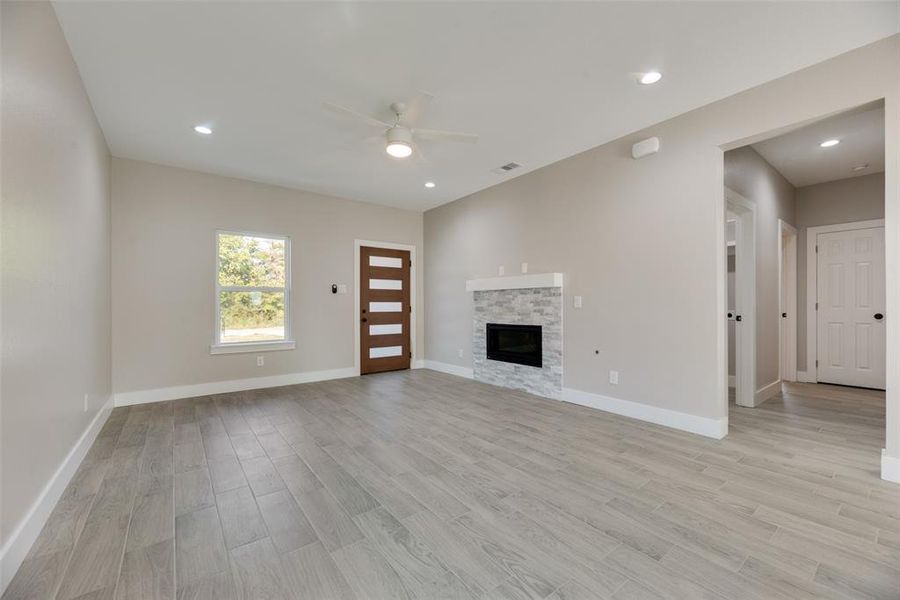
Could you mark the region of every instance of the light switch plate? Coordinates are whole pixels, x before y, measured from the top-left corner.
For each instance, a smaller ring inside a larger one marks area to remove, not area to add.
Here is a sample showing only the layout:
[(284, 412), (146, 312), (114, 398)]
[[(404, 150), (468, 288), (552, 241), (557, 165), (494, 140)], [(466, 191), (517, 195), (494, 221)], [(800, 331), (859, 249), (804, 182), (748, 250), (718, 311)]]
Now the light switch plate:
[(338, 293), (341, 294), (346, 294), (348, 290), (347, 285), (348, 284), (338, 284)]
[(256, 357), (257, 366), (261, 368), (264, 364), (264, 356), (260, 355)]
[(528, 272), (528, 264), (527, 262), (523, 262), (522, 264), (521, 262), (521, 273), (523, 274), (527, 274)]
[(500, 276), (504, 276), (505, 272), (505, 270), (504, 266), (500, 265), (498, 269), (498, 275)]
[(614, 370), (610, 370), (609, 373), (609, 383), (614, 385), (618, 385), (619, 381), (619, 372)]
[(574, 296), (573, 304), (574, 308), (582, 308), (582, 296), (578, 295)]

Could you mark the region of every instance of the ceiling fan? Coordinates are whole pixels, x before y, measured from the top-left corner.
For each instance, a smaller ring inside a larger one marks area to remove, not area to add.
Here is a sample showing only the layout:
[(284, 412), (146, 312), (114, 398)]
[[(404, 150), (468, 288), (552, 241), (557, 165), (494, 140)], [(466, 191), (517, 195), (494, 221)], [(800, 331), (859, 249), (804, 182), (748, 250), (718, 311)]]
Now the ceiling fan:
[(323, 109), (338, 115), (355, 119), (370, 126), (384, 129), (385, 149), (386, 153), (395, 158), (406, 158), (412, 155), (418, 139), (429, 139), (471, 143), (478, 142), (478, 136), (474, 134), (414, 127), (433, 97), (422, 91), (408, 103), (394, 102), (389, 106), (395, 117), (392, 123), (331, 102), (323, 102)]

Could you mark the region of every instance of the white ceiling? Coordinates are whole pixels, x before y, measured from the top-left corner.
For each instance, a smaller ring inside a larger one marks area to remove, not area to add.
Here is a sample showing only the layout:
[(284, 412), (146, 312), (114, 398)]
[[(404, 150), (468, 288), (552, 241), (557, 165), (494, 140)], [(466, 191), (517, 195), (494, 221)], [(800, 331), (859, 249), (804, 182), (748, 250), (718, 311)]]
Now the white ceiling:
[[(796, 187), (801, 187), (831, 181), (881, 172), (885, 171), (885, 142), (884, 107), (879, 106), (846, 112), (780, 136), (751, 146)], [(820, 147), (821, 142), (836, 138), (841, 144), (826, 148)], [(853, 166), (868, 164), (868, 168), (858, 172), (852, 171)]]
[[(60, 2), (54, 6), (113, 154), (422, 211), (503, 181), (491, 170), (512, 160), (524, 165), (516, 174), (541, 167), (644, 127), (900, 31), (900, 2), (817, 3), (805, 2), (518, 3), (502, 2), (388, 3), (221, 2)], [(428, 162), (390, 160), (367, 128), (322, 112), (325, 99), (386, 117), (389, 103), (410, 97), (418, 90), (427, 90), (436, 96), (420, 127), (470, 131), (481, 135), (478, 145), (422, 142)], [(652, 69), (663, 71), (663, 81), (650, 87), (635, 84), (635, 73)], [(193, 124), (209, 122), (216, 131), (203, 138), (192, 131)], [(437, 181), (437, 189), (425, 190), (425, 180)]]

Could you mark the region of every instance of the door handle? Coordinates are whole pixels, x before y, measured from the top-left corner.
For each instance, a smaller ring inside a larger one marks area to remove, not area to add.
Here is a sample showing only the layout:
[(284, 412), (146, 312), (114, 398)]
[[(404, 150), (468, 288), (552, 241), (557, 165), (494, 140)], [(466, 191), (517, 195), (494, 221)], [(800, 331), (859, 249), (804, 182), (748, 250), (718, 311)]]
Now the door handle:
[(361, 322), (364, 323), (368, 322), (367, 321), (367, 318), (361, 318)]
[(742, 321), (742, 316), (740, 315), (736, 315), (735, 317), (735, 321), (739, 321), (738, 322)]
[(881, 313), (875, 313), (874, 316), (875, 320), (881, 321), (884, 317), (885, 316)]
[(781, 313), (782, 318), (787, 318), (787, 314), (788, 313), (785, 312)]

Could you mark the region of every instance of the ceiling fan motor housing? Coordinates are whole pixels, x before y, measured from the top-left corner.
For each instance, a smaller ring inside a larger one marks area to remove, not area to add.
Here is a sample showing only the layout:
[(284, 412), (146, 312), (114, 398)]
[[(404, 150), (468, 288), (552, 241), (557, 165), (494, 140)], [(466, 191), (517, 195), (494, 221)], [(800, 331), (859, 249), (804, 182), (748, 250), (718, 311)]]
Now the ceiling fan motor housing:
[(404, 143), (411, 146), (412, 140), (412, 133), (410, 129), (402, 126), (395, 126), (388, 129), (386, 134), (387, 144), (396, 143)]

